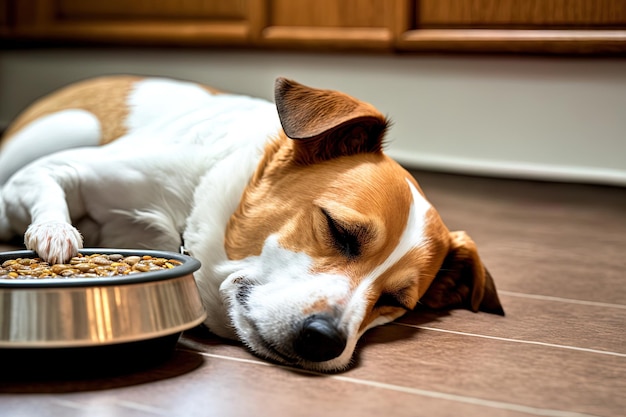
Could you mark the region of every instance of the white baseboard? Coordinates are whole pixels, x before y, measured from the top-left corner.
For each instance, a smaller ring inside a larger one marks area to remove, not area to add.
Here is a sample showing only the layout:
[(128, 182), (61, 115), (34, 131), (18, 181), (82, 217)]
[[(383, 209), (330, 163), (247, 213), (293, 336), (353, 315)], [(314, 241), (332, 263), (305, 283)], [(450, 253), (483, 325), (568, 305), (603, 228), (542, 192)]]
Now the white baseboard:
[(390, 150), (386, 153), (407, 168), (464, 174), (506, 178), (595, 184), (626, 187), (626, 171), (611, 169), (574, 166), (562, 166), (533, 163), (509, 162), (460, 158), (437, 155), (426, 155), (403, 151), (397, 152)]
[(221, 89), (272, 99), (275, 76), (287, 76), (309, 85), (340, 90), (373, 104), (394, 122), (388, 136), (389, 154), (407, 167), (489, 176), (626, 186), (626, 60), (594, 59), (586, 60), (513, 57), (475, 57), (389, 56), (346, 54), (305, 54), (264, 51), (117, 49), (56, 49), (0, 50), (0, 121), (8, 121), (35, 99), (63, 85), (93, 76), (124, 73), (166, 76), (203, 82)]
[[(572, 166), (561, 166), (545, 164), (496, 161), (454, 157), (439, 155), (426, 155), (419, 153), (402, 150), (402, 151), (387, 150), (386, 153), (405, 167), (410, 168), (459, 174), (476, 175), (500, 178), (525, 179), (577, 183), (583, 183), (626, 187), (626, 171), (613, 169)], [(0, 121), (0, 136), (10, 123)]]

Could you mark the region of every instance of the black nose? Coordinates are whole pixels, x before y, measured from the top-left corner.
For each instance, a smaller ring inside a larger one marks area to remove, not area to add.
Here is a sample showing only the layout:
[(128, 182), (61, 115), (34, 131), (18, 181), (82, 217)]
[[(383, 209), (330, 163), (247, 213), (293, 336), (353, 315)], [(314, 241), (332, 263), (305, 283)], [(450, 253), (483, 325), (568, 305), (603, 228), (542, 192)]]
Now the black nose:
[(315, 362), (321, 362), (330, 360), (339, 356), (345, 349), (347, 340), (345, 334), (334, 325), (335, 320), (331, 316), (323, 315), (312, 315), (305, 319), (295, 340), (293, 346), (295, 353), (304, 359)]

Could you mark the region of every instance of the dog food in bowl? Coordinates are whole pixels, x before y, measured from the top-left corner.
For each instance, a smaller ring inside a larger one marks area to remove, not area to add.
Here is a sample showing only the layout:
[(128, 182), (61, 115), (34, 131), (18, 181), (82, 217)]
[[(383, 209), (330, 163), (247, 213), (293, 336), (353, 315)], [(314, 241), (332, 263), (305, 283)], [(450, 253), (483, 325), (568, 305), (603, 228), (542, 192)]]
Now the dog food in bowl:
[(179, 260), (145, 255), (141, 256), (135, 255), (124, 256), (120, 254), (95, 254), (85, 255), (80, 253), (65, 264), (55, 264), (51, 265), (39, 258), (20, 258), (5, 260), (0, 267), (0, 278), (9, 279), (21, 279), (66, 278), (92, 278), (121, 276), (145, 272), (156, 271), (173, 268), (182, 264)]

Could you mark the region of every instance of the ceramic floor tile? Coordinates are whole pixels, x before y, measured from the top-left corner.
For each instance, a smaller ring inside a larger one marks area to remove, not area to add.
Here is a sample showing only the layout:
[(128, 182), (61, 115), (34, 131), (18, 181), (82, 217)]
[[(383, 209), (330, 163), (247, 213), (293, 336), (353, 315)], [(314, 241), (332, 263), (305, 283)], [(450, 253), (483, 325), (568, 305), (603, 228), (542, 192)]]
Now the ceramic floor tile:
[(420, 312), (416, 311), (408, 313), (397, 321), (412, 325), (449, 330), (487, 336), (506, 338), (523, 341), (530, 341), (568, 346), (575, 348), (588, 349), (620, 353), (626, 356), (626, 337), (623, 332), (626, 321), (626, 306), (587, 305), (562, 301), (542, 300), (502, 295), (501, 300), (507, 313), (504, 317), (472, 312), (465, 310), (455, 310), (447, 312), (425, 311)]
[(626, 392), (626, 358), (616, 356), (537, 345), (530, 345), (413, 328), (393, 324), (365, 334), (365, 347), (359, 351), (359, 365), (347, 373), (352, 377), (399, 385), (497, 401), (508, 402), (533, 407), (600, 415), (619, 415), (618, 410), (626, 410), (626, 398), (619, 393)]
[(392, 411), (394, 416), (456, 416), (461, 415), (524, 416), (526, 409), (513, 404), (482, 401), (478, 399), (459, 396), (448, 397), (428, 390), (422, 391), (352, 379), (348, 376), (325, 376), (299, 373), (289, 369), (268, 365), (263, 362), (250, 363), (211, 357), (207, 357), (202, 366), (189, 374), (146, 384), (123, 386), (102, 391), (58, 394), (53, 397), (43, 394), (21, 394), (18, 401), (14, 396), (6, 400), (0, 395), (0, 410), (9, 413), (17, 410), (23, 415), (34, 415), (42, 410), (48, 411), (38, 415), (62, 416), (82, 415), (95, 416), (114, 415), (118, 416), (153, 415), (182, 416), (188, 417), (212, 415), (227, 416), (345, 416), (365, 417), (385, 415)]

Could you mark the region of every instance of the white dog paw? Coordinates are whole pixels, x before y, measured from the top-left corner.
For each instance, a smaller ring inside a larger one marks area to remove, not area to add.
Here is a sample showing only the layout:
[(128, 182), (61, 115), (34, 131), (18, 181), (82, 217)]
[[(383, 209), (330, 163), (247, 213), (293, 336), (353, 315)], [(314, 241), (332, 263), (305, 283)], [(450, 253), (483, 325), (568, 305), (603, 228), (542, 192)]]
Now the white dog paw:
[(65, 263), (79, 252), (77, 251), (82, 248), (82, 237), (76, 228), (67, 223), (57, 222), (45, 222), (47, 223), (31, 224), (27, 229), (24, 242), (27, 248), (36, 252), (43, 259), (51, 264), (56, 263)]

